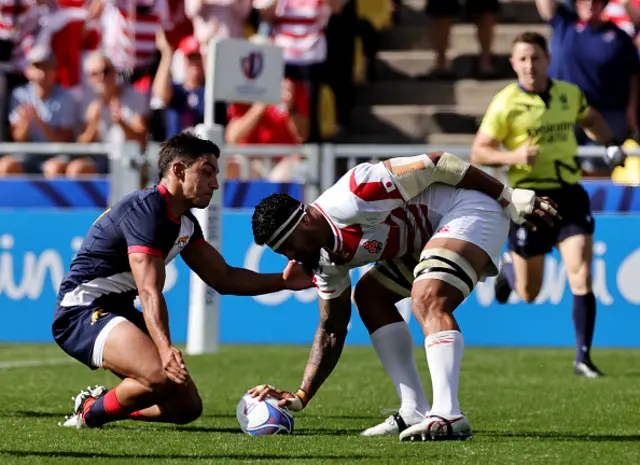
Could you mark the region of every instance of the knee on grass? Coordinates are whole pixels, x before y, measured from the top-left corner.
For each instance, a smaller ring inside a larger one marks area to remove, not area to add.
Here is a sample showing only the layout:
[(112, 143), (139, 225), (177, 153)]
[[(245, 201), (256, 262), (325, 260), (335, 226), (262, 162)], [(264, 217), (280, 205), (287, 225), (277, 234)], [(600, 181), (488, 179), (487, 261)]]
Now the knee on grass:
[(162, 370), (149, 379), (144, 383), (157, 400), (167, 417), (167, 421), (176, 424), (187, 424), (195, 420), (201, 416), (203, 409), (202, 401), (196, 388), (191, 379), (185, 384), (177, 384), (168, 378)]

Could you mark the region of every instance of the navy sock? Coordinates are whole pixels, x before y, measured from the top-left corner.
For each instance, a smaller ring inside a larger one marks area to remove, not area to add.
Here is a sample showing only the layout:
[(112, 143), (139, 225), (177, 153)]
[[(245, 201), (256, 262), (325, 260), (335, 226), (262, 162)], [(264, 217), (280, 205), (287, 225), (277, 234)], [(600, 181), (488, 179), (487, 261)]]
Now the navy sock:
[(512, 290), (514, 290), (516, 281), (515, 278), (515, 271), (512, 263), (504, 263), (502, 270), (502, 272), (509, 284)]
[(574, 294), (573, 301), (573, 316), (576, 338), (576, 362), (581, 362), (589, 357), (595, 327), (596, 311), (596, 300), (593, 291), (587, 294), (578, 296)]

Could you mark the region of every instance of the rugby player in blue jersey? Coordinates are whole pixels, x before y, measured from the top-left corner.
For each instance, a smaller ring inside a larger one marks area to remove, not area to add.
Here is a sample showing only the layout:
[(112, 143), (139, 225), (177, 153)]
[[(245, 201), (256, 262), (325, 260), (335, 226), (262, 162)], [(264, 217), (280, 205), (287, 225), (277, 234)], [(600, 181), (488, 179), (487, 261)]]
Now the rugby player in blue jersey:
[[(217, 179), (220, 150), (214, 143), (189, 133), (182, 133), (164, 142), (160, 147), (159, 164), (161, 179), (157, 186), (130, 194), (102, 214), (90, 228), (60, 287), (52, 327), (54, 339), (64, 351), (92, 369), (105, 368), (123, 380), (110, 391), (101, 386), (83, 391), (75, 397), (74, 414), (63, 423), (70, 427), (99, 427), (109, 422), (126, 419), (183, 424), (196, 420), (202, 412), (202, 402), (180, 352), (173, 344), (169, 330), (167, 306), (163, 294), (166, 264), (180, 254), (186, 263), (203, 281), (221, 294), (256, 295), (274, 292), (284, 289), (297, 290), (312, 287), (312, 279), (301, 265), (290, 262), (282, 274), (262, 274), (228, 265), (218, 251), (206, 241), (191, 208), (206, 208), (219, 185)], [(140, 297), (142, 313), (133, 306), (136, 296)]]

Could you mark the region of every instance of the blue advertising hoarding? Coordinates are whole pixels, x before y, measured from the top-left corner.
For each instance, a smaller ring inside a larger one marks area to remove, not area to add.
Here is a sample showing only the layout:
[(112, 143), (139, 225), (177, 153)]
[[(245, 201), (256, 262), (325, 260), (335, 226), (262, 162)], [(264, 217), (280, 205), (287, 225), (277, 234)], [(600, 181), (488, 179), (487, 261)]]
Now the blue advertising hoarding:
[[(51, 342), (50, 325), (57, 287), (86, 231), (102, 210), (97, 209), (59, 210), (0, 210), (0, 341)], [(456, 312), (467, 344), (499, 346), (573, 346), (573, 329), (571, 319), (572, 297), (567, 283), (566, 274), (557, 252), (547, 258), (544, 285), (536, 303), (528, 305), (514, 301), (508, 305), (496, 305), (493, 300), (492, 280), (481, 284)], [(597, 346), (622, 347), (640, 347), (637, 329), (640, 325), (640, 217), (608, 215), (598, 215), (597, 219), (594, 252), (594, 289), (599, 305), (595, 342)], [(263, 343), (306, 344), (311, 342), (318, 318), (316, 292), (312, 289), (295, 293), (287, 291), (256, 297), (222, 296), (220, 334), (222, 343)], [(253, 244), (250, 225), (250, 211), (228, 211), (223, 216), (223, 255), (231, 265), (242, 266), (262, 272), (275, 272), (281, 270), (286, 261), (269, 250)], [(189, 271), (180, 258), (168, 266), (166, 292), (174, 341), (184, 342), (186, 338), (189, 282)], [(369, 336), (354, 309), (348, 343), (369, 344)], [(419, 326), (410, 315), (410, 305), (405, 301), (400, 304), (401, 311), (410, 324), (416, 343), (420, 344), (423, 338)], [(355, 283), (364, 270), (353, 270), (352, 278)]]

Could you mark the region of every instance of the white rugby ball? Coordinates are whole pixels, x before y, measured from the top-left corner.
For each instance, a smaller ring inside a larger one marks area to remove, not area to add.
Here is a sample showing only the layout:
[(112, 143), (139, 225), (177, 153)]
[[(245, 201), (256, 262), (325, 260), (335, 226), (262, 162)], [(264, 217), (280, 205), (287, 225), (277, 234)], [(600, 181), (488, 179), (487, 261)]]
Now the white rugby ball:
[(241, 398), (236, 410), (236, 414), (240, 427), (244, 433), (253, 436), (257, 436), (277, 434), (289, 434), (293, 433), (294, 425), (294, 419), (289, 410), (277, 406), (278, 399), (271, 397), (266, 397), (263, 401), (259, 401), (247, 393)]

